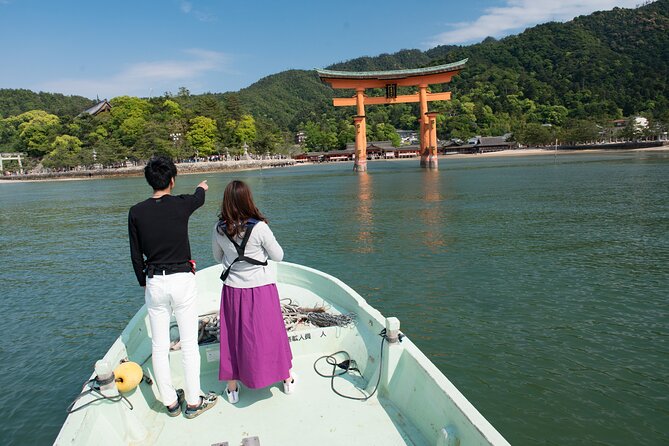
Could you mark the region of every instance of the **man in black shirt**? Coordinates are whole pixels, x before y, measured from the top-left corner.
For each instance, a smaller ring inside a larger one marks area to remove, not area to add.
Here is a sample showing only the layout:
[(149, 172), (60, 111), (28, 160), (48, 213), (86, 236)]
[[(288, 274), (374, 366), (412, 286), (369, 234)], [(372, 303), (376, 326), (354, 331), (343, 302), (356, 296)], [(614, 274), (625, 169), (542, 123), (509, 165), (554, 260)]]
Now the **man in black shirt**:
[[(147, 164), (144, 172), (147, 181), (154, 191), (150, 198), (137, 204), (130, 209), (128, 219), (131, 258), (135, 274), (140, 285), (145, 288), (145, 300), (151, 328), (153, 369), (160, 394), (170, 416), (179, 416), (184, 399), (187, 403), (184, 413), (187, 418), (194, 418), (217, 403), (217, 396), (212, 393), (203, 396), (200, 387), (200, 359), (198, 343), (198, 315), (196, 305), (197, 292), (188, 236), (188, 223), (190, 215), (205, 203), (206, 180), (201, 182), (192, 195), (171, 195), (177, 172), (176, 167), (170, 159), (163, 157), (154, 157)], [(176, 318), (179, 330), (186, 390), (173, 389), (169, 363), (170, 338), (169, 331), (172, 312)]]

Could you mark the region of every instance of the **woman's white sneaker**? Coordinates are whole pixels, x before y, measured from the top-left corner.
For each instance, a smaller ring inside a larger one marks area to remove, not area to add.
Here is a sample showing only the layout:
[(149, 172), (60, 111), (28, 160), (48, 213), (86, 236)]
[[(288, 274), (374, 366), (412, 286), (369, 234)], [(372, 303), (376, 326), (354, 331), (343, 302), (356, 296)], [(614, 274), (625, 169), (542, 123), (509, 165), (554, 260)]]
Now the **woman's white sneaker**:
[(294, 392), (296, 386), (297, 380), (297, 376), (294, 374), (292, 374), (289, 380), (284, 380), (283, 383), (283, 389), (285, 394), (290, 394)]
[(231, 404), (236, 404), (239, 400), (239, 391), (240, 387), (238, 382), (236, 390), (232, 391), (226, 388), (226, 392), (228, 400)]

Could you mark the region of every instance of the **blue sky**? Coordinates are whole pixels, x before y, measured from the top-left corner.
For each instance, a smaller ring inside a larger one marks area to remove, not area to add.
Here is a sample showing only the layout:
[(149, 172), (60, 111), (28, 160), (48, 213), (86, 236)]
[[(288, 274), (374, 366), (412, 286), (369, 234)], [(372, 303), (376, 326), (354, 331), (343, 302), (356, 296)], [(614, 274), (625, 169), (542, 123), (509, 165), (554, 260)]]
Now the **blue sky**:
[[(517, 33), (530, 26), (549, 21), (566, 21), (576, 16), (615, 7), (635, 7), (641, 0), (500, 0), (434, 1), (360, 0), (353, 2), (298, 1), (164, 0), (120, 0), (100, 2), (92, 0), (0, 0), (0, 88), (18, 88), (104, 98), (126, 95), (145, 97), (158, 95), (184, 86), (194, 93), (235, 91), (250, 85), (262, 77), (288, 69), (311, 69), (362, 56), (373, 56), (409, 48), (427, 49), (440, 44), (467, 44), (479, 42), (487, 36), (501, 37)], [(361, 17), (353, 16), (353, 5), (358, 8)]]

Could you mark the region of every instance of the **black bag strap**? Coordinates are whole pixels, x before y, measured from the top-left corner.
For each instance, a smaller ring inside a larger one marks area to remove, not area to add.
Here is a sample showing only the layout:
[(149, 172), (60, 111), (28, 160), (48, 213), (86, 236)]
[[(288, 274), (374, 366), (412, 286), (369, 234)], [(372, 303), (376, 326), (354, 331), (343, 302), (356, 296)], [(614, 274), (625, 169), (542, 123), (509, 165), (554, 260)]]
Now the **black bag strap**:
[(227, 278), (233, 265), (239, 261), (244, 261), (253, 265), (264, 266), (268, 265), (267, 261), (260, 262), (262, 261), (245, 256), (245, 249), (253, 229), (257, 222), (249, 222), (246, 226), (246, 230), (243, 238), (241, 244), (237, 243), (232, 236), (225, 231), (227, 237), (233, 244), (237, 252), (238, 256), (221, 275), (220, 278), (224, 283)]

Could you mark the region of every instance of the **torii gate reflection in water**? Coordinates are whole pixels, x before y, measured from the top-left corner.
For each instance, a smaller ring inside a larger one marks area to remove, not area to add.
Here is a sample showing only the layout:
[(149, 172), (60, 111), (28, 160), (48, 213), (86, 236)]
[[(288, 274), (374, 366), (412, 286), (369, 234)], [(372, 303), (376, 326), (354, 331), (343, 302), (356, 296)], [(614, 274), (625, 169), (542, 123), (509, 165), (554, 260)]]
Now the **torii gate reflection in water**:
[[(438, 168), (436, 125), (437, 112), (428, 112), (428, 102), (438, 100), (450, 100), (451, 92), (435, 93), (428, 93), (429, 84), (447, 83), (464, 68), (467, 58), (454, 63), (419, 69), (366, 72), (348, 72), (316, 69), (321, 80), (329, 84), (333, 89), (355, 89), (356, 95), (351, 98), (333, 98), (334, 106), (357, 106), (357, 114), (354, 118), (356, 132), (354, 171), (367, 171), (366, 147), (367, 149), (365, 105), (370, 104), (420, 103), (420, 143), (421, 167)], [(368, 88), (385, 88), (386, 93), (385, 97), (371, 97), (365, 96), (364, 91)], [(418, 93), (407, 95), (397, 95), (397, 87), (418, 87)]]

